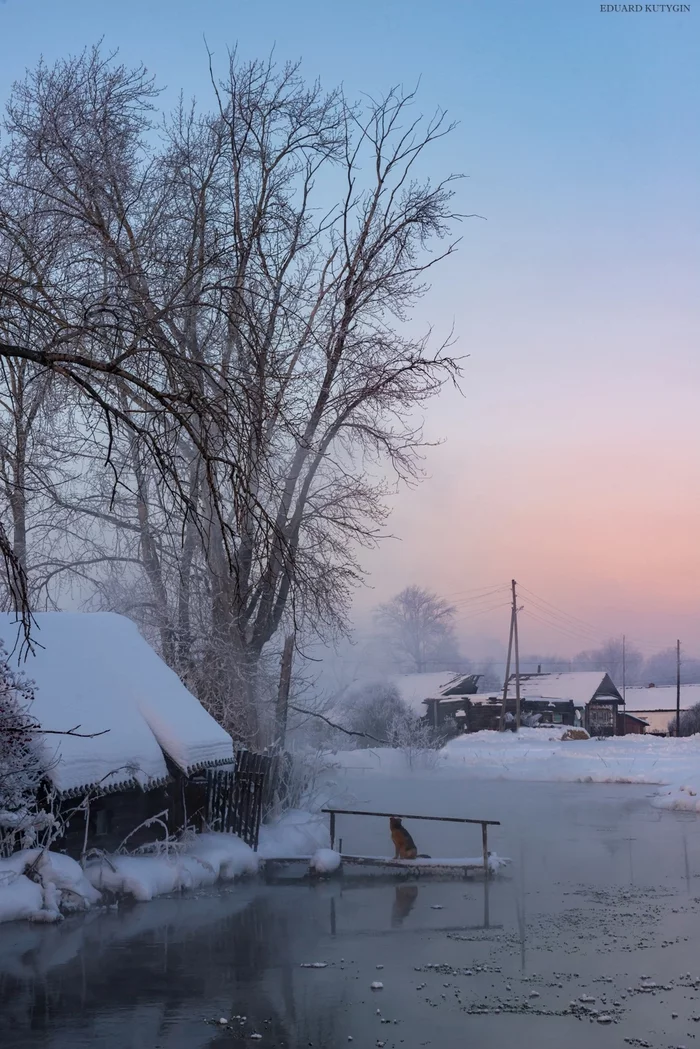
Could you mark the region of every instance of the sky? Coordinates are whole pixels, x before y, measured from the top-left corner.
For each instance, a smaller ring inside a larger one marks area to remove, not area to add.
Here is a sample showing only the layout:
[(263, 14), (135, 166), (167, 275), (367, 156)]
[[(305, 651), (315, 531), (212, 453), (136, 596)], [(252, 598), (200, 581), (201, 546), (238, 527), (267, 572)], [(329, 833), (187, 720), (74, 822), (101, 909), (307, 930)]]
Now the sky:
[(223, 61), (227, 46), (237, 46), (242, 59), (267, 55), (273, 47), (279, 59), (302, 59), (304, 73), (330, 87), (342, 82), (349, 95), (380, 94), (395, 84), (419, 85), (424, 111), (443, 105), (459, 126), (432, 154), (436, 173), (460, 172), (459, 210), (481, 216), (462, 223), (460, 251), (433, 274), (433, 287), (413, 317), (417, 332), (432, 324), (438, 339), (453, 327), (464, 363), (462, 394), (447, 390), (425, 413), (426, 433), (441, 444), (426, 451), (424, 483), (394, 499), (390, 541), (363, 557), (369, 580), (355, 602), (358, 621), (378, 602), (410, 583), (426, 586), (458, 602), (459, 629), (476, 638), (506, 637), (508, 620), (505, 590), (475, 601), (475, 594), (515, 580), (562, 612), (555, 626), (526, 615), (521, 630), (523, 648), (572, 653), (610, 635), (625, 634), (647, 652), (682, 640), (689, 649), (700, 652), (700, 136), (700, 2), (688, 12), (604, 13), (594, 0), (438, 0), (432, 3), (357, 0), (353, 5), (271, 0), (263, 5), (220, 0), (96, 3), (92, 0), (0, 0), (0, 103), (16, 80), (43, 55), (48, 62), (103, 39), (127, 63), (143, 62), (166, 88), (164, 103), (174, 101), (180, 89), (205, 101), (209, 91), (204, 39)]

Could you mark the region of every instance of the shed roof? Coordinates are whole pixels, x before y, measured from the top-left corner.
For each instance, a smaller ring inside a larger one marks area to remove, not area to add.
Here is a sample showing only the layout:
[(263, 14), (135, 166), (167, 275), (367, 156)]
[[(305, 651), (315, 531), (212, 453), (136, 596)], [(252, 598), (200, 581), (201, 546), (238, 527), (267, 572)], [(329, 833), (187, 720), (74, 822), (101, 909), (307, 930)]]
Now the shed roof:
[[(590, 671), (532, 674), (520, 675), (520, 692), (522, 698), (533, 698), (571, 700), (578, 706), (585, 706), (594, 696), (598, 695), (613, 699), (621, 699), (620, 694), (606, 672), (602, 671)], [(515, 698), (515, 675), (511, 675), (508, 687), (508, 700)]]
[(457, 684), (467, 680), (468, 675), (462, 674), (457, 674), (453, 671), (432, 672), (408, 674), (392, 677), (391, 682), (397, 689), (401, 698), (412, 710), (421, 715), (425, 714), (424, 701), (441, 697)]
[(649, 723), (648, 719), (644, 718), (625, 710), (625, 717), (632, 720), (640, 723), (648, 727)]
[[(643, 711), (648, 710), (676, 710), (676, 685), (671, 686), (643, 687), (627, 687), (625, 697), (627, 710)], [(680, 692), (681, 709), (687, 709), (700, 702), (700, 684), (682, 684)]]
[(113, 613), (83, 613), (56, 612), (35, 614), (34, 652), (21, 659), (16, 616), (0, 613), (0, 639), (10, 654), (10, 662), (36, 684), (36, 693), (30, 711), (43, 729), (61, 732), (78, 727), (81, 733), (104, 733), (90, 738), (55, 735), (44, 736), (50, 768), (49, 777), (60, 793), (75, 793), (98, 784), (107, 789), (138, 785), (149, 788), (168, 779), (165, 754), (184, 772), (234, 760), (232, 739), (148, 644), (130, 619)]

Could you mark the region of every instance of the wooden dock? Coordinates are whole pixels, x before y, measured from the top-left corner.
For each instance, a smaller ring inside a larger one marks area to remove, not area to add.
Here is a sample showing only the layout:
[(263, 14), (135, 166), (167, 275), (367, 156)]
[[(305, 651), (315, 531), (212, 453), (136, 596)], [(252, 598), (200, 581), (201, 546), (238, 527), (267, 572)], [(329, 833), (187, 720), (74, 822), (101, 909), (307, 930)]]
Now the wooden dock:
[[(465, 873), (471, 869), (481, 869), (487, 879), (491, 873), (490, 854), (488, 850), (488, 826), (500, 826), (500, 821), (470, 818), (378, 812), (324, 808), (322, 811), (330, 816), (330, 841), (331, 849), (335, 849), (336, 827), (336, 816), (361, 816), (388, 819), (395, 817), (405, 820), (432, 821), (470, 825), (479, 825), (481, 829), (481, 858), (475, 860), (469, 859), (435, 860), (431, 859), (399, 860), (375, 857), (342, 856), (342, 862), (346, 862), (373, 866), (392, 867), (415, 870), (424, 866), (445, 869), (462, 869)], [(342, 840), (341, 838), (340, 850), (342, 854)]]
[[(389, 857), (367, 856), (352, 854), (340, 854), (340, 864), (337, 870), (330, 873), (341, 874), (344, 866), (376, 868), (389, 873), (405, 873), (417, 878), (423, 875), (460, 875), (465, 877), (472, 873), (485, 873), (484, 863), (481, 857), (420, 858), (413, 860), (397, 860)], [(265, 868), (272, 870), (276, 866), (286, 866), (302, 864), (307, 868), (307, 875), (316, 876), (323, 873), (315, 870), (313, 866), (313, 855), (271, 858), (263, 860)], [(509, 862), (497, 856), (496, 860), (498, 867)], [(488, 875), (493, 873), (496, 867), (492, 867), (489, 859)]]

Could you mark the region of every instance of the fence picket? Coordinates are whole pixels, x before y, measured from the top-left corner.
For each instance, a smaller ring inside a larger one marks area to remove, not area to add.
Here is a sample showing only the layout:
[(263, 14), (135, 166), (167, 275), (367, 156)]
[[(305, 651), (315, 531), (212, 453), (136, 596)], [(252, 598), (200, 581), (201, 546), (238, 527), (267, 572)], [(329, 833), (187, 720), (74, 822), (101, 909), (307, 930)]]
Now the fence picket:
[(235, 772), (215, 768), (206, 771), (206, 798), (205, 813), (207, 824), (217, 830), (237, 834), (256, 851), (259, 843), (259, 830), (268, 780), (277, 764), (274, 757), (241, 751), (237, 756)]

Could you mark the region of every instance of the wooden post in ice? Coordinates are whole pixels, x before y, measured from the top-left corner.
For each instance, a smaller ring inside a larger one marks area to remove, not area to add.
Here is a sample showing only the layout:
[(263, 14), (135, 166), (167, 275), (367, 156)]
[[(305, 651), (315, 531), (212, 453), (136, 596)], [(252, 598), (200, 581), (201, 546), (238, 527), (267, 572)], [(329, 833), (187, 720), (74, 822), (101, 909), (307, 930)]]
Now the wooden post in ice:
[(482, 846), (484, 866), (484, 874), (487, 879), (489, 875), (489, 861), (488, 852), (487, 829), (487, 824), (482, 821)]

